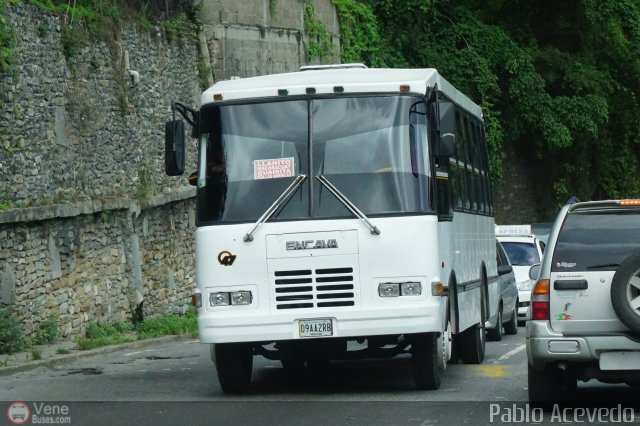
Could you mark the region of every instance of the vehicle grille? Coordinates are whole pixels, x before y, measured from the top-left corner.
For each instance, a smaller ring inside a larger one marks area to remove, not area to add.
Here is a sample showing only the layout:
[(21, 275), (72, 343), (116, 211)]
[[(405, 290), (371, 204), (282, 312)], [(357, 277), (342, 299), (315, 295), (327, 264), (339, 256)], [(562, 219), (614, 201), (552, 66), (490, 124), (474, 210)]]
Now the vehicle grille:
[(274, 276), (274, 286), (276, 305), (276, 309), (291, 309), (355, 306), (354, 285), (354, 275), (352, 267), (342, 267), (344, 268), (310, 269), (275, 271)]

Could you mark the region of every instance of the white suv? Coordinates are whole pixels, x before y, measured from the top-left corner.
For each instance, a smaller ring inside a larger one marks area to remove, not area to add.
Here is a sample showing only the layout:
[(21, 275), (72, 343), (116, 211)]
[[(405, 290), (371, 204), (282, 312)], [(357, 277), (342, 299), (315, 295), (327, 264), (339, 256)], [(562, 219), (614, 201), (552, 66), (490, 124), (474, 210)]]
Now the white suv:
[(531, 268), (530, 276), (538, 278), (531, 295), (531, 318), (526, 327), (526, 341), (528, 360), (528, 388), (530, 403), (542, 403), (563, 400), (567, 391), (575, 389), (578, 380), (596, 379), (607, 382), (624, 382), (631, 385), (640, 385), (640, 200), (625, 200), (576, 203), (564, 206), (558, 215), (552, 229), (542, 264)]
[(530, 295), (535, 281), (529, 278), (529, 270), (532, 265), (540, 263), (544, 252), (545, 243), (538, 239), (532, 232), (530, 225), (499, 225), (495, 227), (496, 237), (503, 247), (506, 252), (515, 274), (516, 284), (519, 292), (518, 299), (518, 323), (523, 325), (530, 303)]

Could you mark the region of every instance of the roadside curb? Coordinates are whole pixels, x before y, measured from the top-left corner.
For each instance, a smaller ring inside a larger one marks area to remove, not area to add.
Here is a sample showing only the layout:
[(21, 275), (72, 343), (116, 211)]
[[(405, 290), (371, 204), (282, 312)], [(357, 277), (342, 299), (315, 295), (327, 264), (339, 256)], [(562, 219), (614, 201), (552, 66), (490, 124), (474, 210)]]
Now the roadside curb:
[(4, 367), (0, 367), (0, 377), (12, 375), (16, 373), (28, 371), (42, 367), (52, 368), (56, 366), (69, 363), (80, 359), (87, 358), (92, 356), (116, 352), (121, 350), (142, 348), (154, 344), (158, 344), (167, 343), (184, 340), (195, 339), (191, 334), (183, 334), (140, 340), (114, 345), (106, 346), (94, 349), (83, 351), (79, 351), (72, 354), (56, 355), (50, 359), (31, 361), (17, 365)]

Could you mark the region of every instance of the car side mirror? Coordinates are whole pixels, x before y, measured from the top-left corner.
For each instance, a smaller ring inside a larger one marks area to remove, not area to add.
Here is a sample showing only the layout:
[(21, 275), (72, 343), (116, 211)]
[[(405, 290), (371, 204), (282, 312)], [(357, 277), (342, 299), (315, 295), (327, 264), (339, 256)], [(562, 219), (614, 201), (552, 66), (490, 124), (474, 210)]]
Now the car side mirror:
[(513, 271), (513, 267), (510, 265), (499, 265), (498, 268), (498, 275), (501, 276), (512, 272)]
[(184, 123), (180, 120), (167, 121), (165, 125), (165, 171), (168, 176), (178, 176), (183, 175), (185, 163), (185, 128)]
[(540, 274), (541, 268), (541, 264), (533, 264), (529, 270), (529, 278), (532, 280), (537, 281)]

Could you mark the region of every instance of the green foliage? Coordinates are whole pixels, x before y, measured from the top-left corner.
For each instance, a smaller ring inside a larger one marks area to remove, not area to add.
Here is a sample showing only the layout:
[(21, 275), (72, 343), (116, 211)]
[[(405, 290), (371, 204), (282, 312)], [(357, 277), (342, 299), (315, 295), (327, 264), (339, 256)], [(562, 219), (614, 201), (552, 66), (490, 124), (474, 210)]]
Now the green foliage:
[(336, 8), (340, 22), (341, 42), (341, 59), (342, 63), (347, 63), (362, 62), (371, 66), (378, 66), (378, 53), (381, 48), (381, 38), (378, 32), (378, 25), (377, 20), (370, 7), (365, 4), (355, 0), (331, 0)]
[(60, 347), (56, 349), (56, 353), (59, 354), (70, 354), (71, 352), (70, 350), (62, 347)]
[(308, 38), (308, 42), (304, 49), (308, 60), (317, 59), (324, 63), (330, 63), (336, 60), (336, 56), (331, 35), (326, 30), (321, 21), (317, 19), (314, 5), (310, 2), (305, 4), (304, 13), (304, 28)]
[(82, 48), (87, 42), (86, 33), (77, 26), (68, 25), (61, 28), (61, 41), (63, 48), (63, 52), (66, 58), (69, 59), (79, 53)]
[(196, 335), (197, 331), (197, 326), (196, 313), (195, 309), (191, 309), (183, 316), (169, 315), (147, 319), (135, 325), (128, 323), (118, 322), (114, 324), (107, 324), (100, 322), (92, 323), (87, 326), (84, 337), (76, 339), (76, 343), (80, 350), (86, 350), (108, 345), (111, 345), (133, 341), (140, 339), (144, 339), (169, 335), (187, 334)]
[(33, 348), (30, 351), (32, 360), (41, 360), (42, 358), (42, 353), (40, 350)]
[[(562, 2), (543, 0), (535, 2), (512, 2), (505, 0), (409, 0), (401, 2), (390, 0), (332, 0), (336, 6), (341, 24), (343, 62), (361, 60), (370, 65), (390, 67), (434, 67), (484, 109), (493, 180), (501, 178), (502, 144), (514, 145), (517, 154), (528, 157), (532, 165), (539, 166), (540, 198), (551, 209), (572, 194), (588, 200), (597, 188), (601, 188), (610, 197), (635, 197), (640, 195), (639, 162), (640, 122), (637, 118), (640, 95), (640, 4), (637, 0)], [(548, 199), (551, 187), (554, 197)]]
[(112, 325), (99, 322), (88, 324), (85, 332), (85, 336), (75, 340), (79, 350), (88, 350), (103, 346), (118, 344), (137, 340), (135, 336), (129, 333), (133, 330), (133, 325), (126, 323), (118, 322)]
[(197, 330), (197, 322), (195, 316), (181, 316), (170, 315), (162, 317), (147, 319), (140, 323), (138, 327), (139, 338), (145, 338), (158, 337), (168, 335), (191, 334), (195, 334)]
[(276, 15), (277, 4), (278, 0), (269, 0), (269, 10), (272, 17), (275, 17)]
[(58, 317), (52, 316), (40, 325), (33, 339), (33, 343), (37, 345), (49, 344), (54, 343), (58, 341), (60, 337)]
[(208, 88), (211, 74), (211, 69), (204, 60), (200, 58), (197, 62), (198, 79), (200, 84), (200, 86), (203, 90)]
[(15, 59), (15, 32), (12, 26), (5, 17), (4, 14), (6, 0), (0, 0), (0, 75), (8, 72)]
[(14, 314), (7, 309), (0, 309), (0, 354), (9, 354), (23, 350), (27, 347), (27, 342), (24, 336), (23, 328)]

